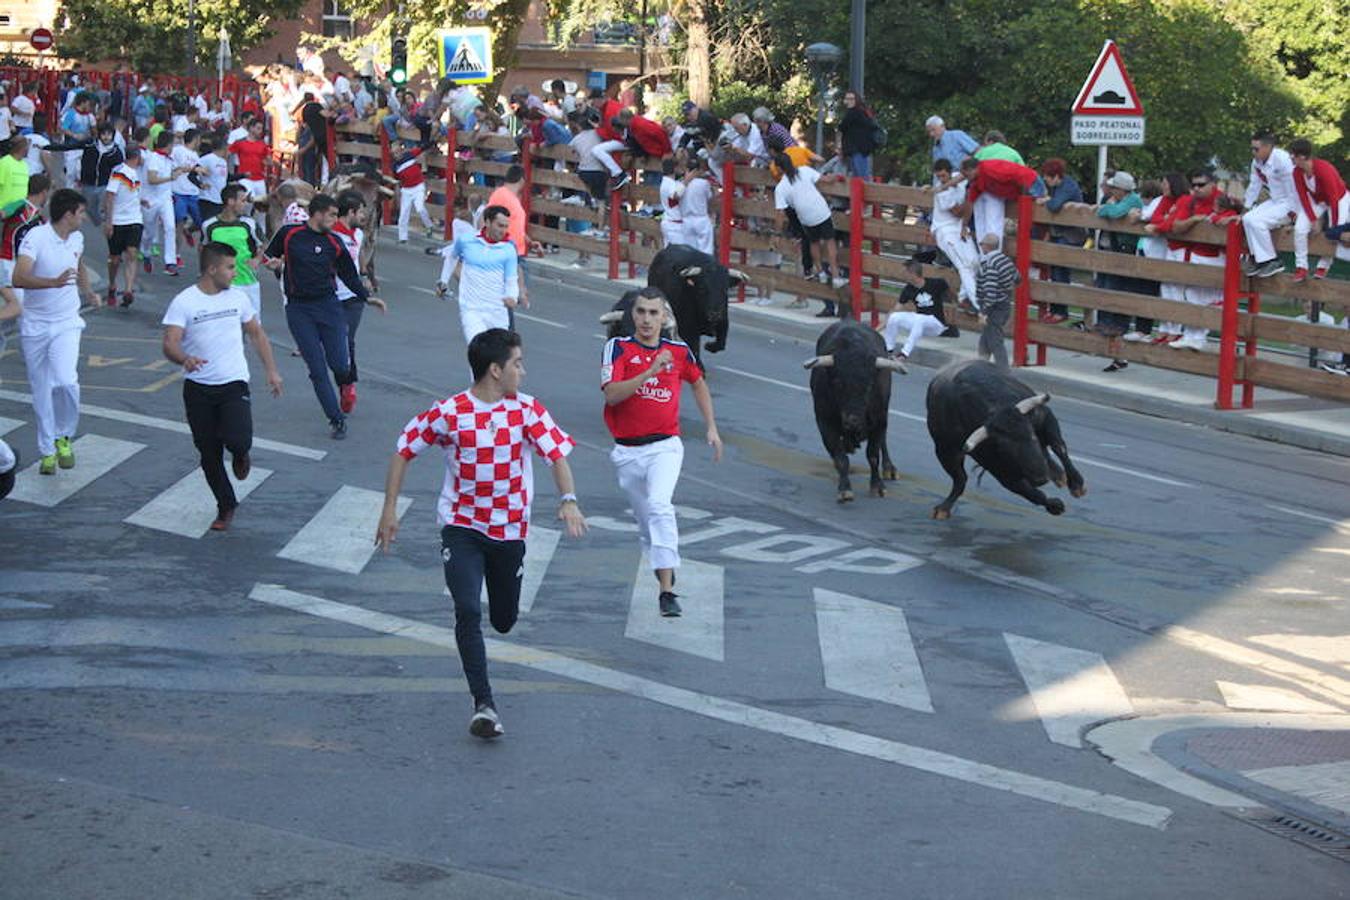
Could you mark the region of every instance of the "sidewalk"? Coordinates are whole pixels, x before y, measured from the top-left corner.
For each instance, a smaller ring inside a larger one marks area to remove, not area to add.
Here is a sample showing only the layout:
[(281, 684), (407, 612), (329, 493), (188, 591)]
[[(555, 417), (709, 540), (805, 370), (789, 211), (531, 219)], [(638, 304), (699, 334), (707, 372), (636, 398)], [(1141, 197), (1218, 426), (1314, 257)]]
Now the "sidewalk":
[[(1258, 387), (1254, 410), (1218, 411), (1214, 406), (1216, 386), (1212, 379), (1135, 363), (1120, 372), (1108, 373), (1101, 371), (1109, 359), (1050, 347), (1047, 366), (1017, 369), (1018, 376), (1034, 387), (1058, 395), (1342, 456), (1350, 456), (1350, 406)], [(812, 341), (827, 324), (813, 315), (821, 308), (819, 301), (810, 301), (808, 310), (788, 309), (793, 296), (775, 292), (764, 305), (758, 304), (752, 288), (745, 303), (731, 303), (732, 318)], [(572, 267), (577, 254), (564, 249), (559, 253), (530, 261), (536, 270), (547, 269), (560, 282), (613, 294), (615, 301), (624, 290), (645, 285), (645, 277), (609, 282), (606, 276), (607, 259), (595, 256), (586, 268)], [(964, 331), (958, 339), (927, 339), (915, 352), (913, 363), (936, 369), (956, 359), (974, 358), (979, 334)], [(626, 274), (627, 264), (621, 265), (621, 274)]]

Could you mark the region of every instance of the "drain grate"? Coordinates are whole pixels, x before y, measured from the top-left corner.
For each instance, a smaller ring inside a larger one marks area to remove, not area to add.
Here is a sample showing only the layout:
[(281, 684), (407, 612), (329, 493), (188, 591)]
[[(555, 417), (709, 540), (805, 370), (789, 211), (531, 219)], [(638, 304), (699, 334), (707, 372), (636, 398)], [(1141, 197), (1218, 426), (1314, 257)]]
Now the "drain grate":
[(1286, 814), (1264, 811), (1235, 814), (1239, 818), (1268, 832), (1330, 855), (1344, 862), (1350, 863), (1350, 836), (1320, 824)]

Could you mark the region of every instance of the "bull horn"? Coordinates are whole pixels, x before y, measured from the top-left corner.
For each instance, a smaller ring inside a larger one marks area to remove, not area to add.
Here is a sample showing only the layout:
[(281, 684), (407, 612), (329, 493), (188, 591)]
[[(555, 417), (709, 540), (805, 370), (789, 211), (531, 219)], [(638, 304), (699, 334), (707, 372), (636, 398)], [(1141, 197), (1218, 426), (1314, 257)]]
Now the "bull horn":
[(1043, 393), (1019, 401), (1016, 405), (1018, 412), (1025, 415), (1029, 413), (1036, 408), (1049, 402), (1050, 398), (1048, 394)]
[(969, 453), (990, 436), (986, 426), (980, 426), (968, 437), (963, 446), (964, 452)]
[(738, 269), (728, 269), (728, 275), (731, 280), (746, 283), (751, 283), (750, 278), (742, 271)]
[(702, 270), (700, 266), (691, 266), (684, 269), (680, 272), (681, 277), (690, 278), (700, 275)]
[(621, 321), (623, 317), (622, 311), (615, 310), (602, 314), (599, 318), (599, 322), (602, 324), (610, 324)]
[(833, 366), (834, 362), (834, 355), (817, 355), (803, 362), (803, 368), (812, 369), (819, 367), (827, 368)]
[(876, 359), (876, 367), (879, 369), (886, 369), (903, 374), (908, 374), (908, 370), (901, 360), (892, 358), (885, 356), (878, 356)]

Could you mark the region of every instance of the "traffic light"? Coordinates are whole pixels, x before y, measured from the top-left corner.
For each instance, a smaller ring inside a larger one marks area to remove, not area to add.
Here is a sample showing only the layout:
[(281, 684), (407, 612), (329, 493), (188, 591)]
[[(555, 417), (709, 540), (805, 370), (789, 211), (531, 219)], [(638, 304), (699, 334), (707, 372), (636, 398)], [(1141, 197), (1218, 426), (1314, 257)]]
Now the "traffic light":
[(391, 61), (389, 75), (391, 82), (397, 86), (406, 83), (408, 76), (407, 51), (407, 38), (402, 36), (393, 38), (391, 45)]

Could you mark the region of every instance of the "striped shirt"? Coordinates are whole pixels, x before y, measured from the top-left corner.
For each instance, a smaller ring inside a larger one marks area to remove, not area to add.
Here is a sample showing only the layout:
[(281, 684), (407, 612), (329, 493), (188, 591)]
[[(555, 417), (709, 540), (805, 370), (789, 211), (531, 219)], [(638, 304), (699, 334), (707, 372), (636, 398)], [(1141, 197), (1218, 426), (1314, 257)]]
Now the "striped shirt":
[(1011, 301), (1014, 289), (1020, 280), (1020, 275), (1011, 259), (999, 249), (981, 255), (977, 272), (977, 307), (982, 310), (994, 305)]

